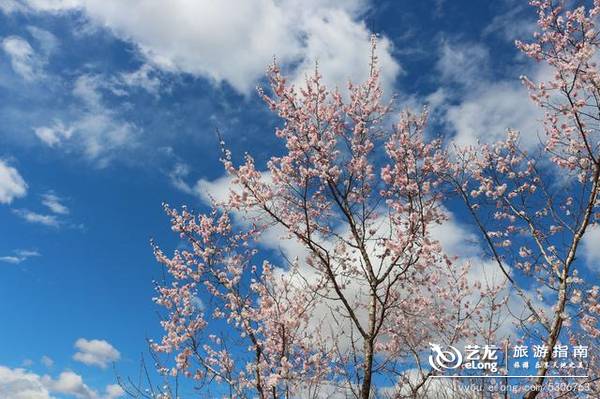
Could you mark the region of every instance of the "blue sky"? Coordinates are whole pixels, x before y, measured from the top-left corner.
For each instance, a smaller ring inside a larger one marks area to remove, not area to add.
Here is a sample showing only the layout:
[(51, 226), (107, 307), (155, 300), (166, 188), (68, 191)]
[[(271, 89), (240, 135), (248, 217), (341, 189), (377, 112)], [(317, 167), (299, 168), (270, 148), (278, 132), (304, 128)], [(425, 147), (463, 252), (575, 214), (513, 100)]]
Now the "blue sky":
[(380, 35), (379, 51), (386, 91), (397, 94), (396, 107), (430, 105), (432, 112), (431, 134), (466, 143), (497, 138), (509, 127), (536, 131), (536, 114), (517, 78), (523, 73), (537, 76), (545, 71), (520, 56), (513, 46), (514, 38), (527, 36), (534, 28), (535, 13), (522, 1), (332, 1), (256, 0), (241, 3), (176, 0), (167, 8), (156, 1), (130, 0), (0, 0), (0, 311), (3, 320), (0, 335), (0, 378), (26, 380), (41, 397), (113, 398), (119, 396), (114, 384), (113, 360), (123, 375), (137, 372), (139, 354), (146, 350), (145, 337), (160, 337), (152, 282), (160, 273), (148, 241), (154, 237), (165, 249), (177, 246), (161, 207), (162, 202), (205, 209), (201, 188), (222, 176), (216, 132), (218, 128), (235, 154), (254, 153), (259, 163), (281, 149), (271, 133), (277, 122), (256, 94), (254, 86), (264, 84), (263, 73), (275, 56), (292, 79), (299, 80), (318, 60), (327, 81), (343, 86), (346, 78), (361, 79), (368, 67), (369, 34)]

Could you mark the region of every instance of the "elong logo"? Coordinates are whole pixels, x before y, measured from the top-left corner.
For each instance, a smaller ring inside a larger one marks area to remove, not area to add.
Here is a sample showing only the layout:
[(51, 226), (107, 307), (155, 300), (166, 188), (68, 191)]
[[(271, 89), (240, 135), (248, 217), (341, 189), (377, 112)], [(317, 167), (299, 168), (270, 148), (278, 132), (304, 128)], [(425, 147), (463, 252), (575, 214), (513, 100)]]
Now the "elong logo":
[(433, 353), (429, 357), (429, 362), (432, 367), (436, 370), (441, 372), (441, 371), (449, 369), (455, 369), (461, 366), (463, 358), (461, 352), (456, 348), (452, 346), (448, 346), (446, 351), (441, 349), (440, 345), (436, 344), (429, 343), (430, 346)]

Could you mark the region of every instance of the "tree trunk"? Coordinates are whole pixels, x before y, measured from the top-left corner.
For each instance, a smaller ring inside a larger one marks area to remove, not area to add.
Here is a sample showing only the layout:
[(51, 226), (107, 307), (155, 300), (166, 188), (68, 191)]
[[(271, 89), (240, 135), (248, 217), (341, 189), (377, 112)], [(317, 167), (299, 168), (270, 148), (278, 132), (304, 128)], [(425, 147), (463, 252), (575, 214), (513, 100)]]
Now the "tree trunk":
[(361, 390), (360, 399), (370, 399), (370, 394), (372, 382), (373, 350), (374, 352), (373, 346), (374, 346), (371, 340), (365, 340), (364, 349), (365, 353), (364, 368), (364, 378)]
[(364, 377), (360, 395), (360, 399), (369, 399), (371, 390), (372, 380), (374, 353), (374, 348), (376, 324), (377, 299), (376, 292), (372, 292), (371, 295), (369, 310), (369, 335), (364, 338)]

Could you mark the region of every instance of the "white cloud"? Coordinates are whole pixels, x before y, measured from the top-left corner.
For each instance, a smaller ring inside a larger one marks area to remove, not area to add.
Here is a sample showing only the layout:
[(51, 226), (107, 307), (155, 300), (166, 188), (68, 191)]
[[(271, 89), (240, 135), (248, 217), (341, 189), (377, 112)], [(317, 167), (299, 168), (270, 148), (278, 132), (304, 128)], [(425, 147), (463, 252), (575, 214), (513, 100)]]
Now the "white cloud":
[(39, 44), (40, 48), (42, 52), (46, 57), (53, 53), (59, 45), (59, 41), (55, 35), (48, 31), (35, 26), (28, 26), (27, 29), (31, 35)]
[(53, 193), (51, 192), (42, 195), (42, 204), (49, 208), (53, 213), (61, 215), (65, 215), (69, 214), (69, 209), (62, 203), (62, 199)]
[[(521, 131), (521, 140), (526, 147), (531, 147), (538, 143), (538, 134), (542, 133), (539, 121), (543, 115), (530, 99), (527, 91), (516, 77), (512, 80), (494, 80), (489, 69), (490, 60), (488, 49), (478, 44), (455, 45), (445, 42), (440, 46), (440, 56), (437, 65), (441, 78), (442, 87), (427, 98), (434, 111), (440, 113), (444, 122), (455, 134), (452, 140), (459, 145), (475, 145), (479, 142), (490, 143), (504, 138), (508, 128)], [(542, 68), (537, 67), (531, 71), (533, 75), (539, 76), (545, 73)]]
[(194, 187), (194, 191), (206, 204), (211, 204), (212, 200), (219, 202), (225, 201), (227, 199), (231, 189), (236, 187), (232, 183), (232, 177), (225, 175), (213, 181), (202, 179), (198, 180)]
[(72, 91), (74, 96), (78, 97), (80, 99), (88, 106), (92, 109), (97, 109), (102, 107), (102, 96), (98, 89), (102, 86), (101, 77), (94, 75), (85, 74), (78, 77), (76, 80)]
[(78, 0), (26, 0), (22, 1), (23, 7), (29, 11), (43, 11), (60, 12), (65, 11), (72, 8), (78, 7), (81, 2)]
[(181, 162), (177, 162), (172, 169), (168, 174), (169, 179), (172, 185), (179, 190), (187, 194), (194, 194), (194, 190), (192, 188), (185, 180), (189, 174), (190, 170), (189, 166), (186, 164)]
[(69, 214), (69, 209), (62, 203), (62, 199), (51, 191), (41, 195), (41, 203), (50, 210), (51, 213), (41, 213), (24, 208), (16, 209), (12, 209), (12, 212), (29, 223), (38, 224), (57, 228), (66, 222), (59, 217)]
[(600, 245), (597, 244), (600, 243), (600, 225), (596, 224), (590, 226), (583, 239), (583, 247), (585, 259), (586, 259), (588, 268), (595, 271), (600, 271)]
[(71, 395), (83, 399), (90, 399), (97, 398), (98, 395), (84, 383), (81, 376), (71, 371), (65, 371), (59, 374), (58, 379), (54, 380), (47, 376), (43, 378), (45, 385), (53, 392)]
[(72, 92), (75, 97), (81, 101), (83, 107), (70, 123), (66, 124), (60, 120), (55, 120), (51, 125), (34, 127), (34, 132), (40, 140), (50, 147), (64, 147), (66, 151), (73, 150), (82, 152), (89, 160), (93, 161), (100, 167), (105, 166), (112, 157), (121, 149), (132, 147), (136, 145), (139, 128), (134, 124), (121, 119), (115, 110), (110, 109), (104, 105), (101, 89), (106, 85), (101, 76), (91, 75), (81, 75), (75, 81)]
[(11, 369), (7, 367), (0, 365), (0, 398), (13, 399), (58, 399), (53, 394), (65, 395), (79, 399), (116, 399), (122, 397), (125, 393), (121, 387), (115, 384), (106, 385), (104, 394), (100, 394), (86, 384), (81, 376), (72, 371), (64, 371), (55, 379), (48, 375), (41, 376), (27, 370), (20, 368)]
[(24, 260), (16, 256), (11, 255), (7, 256), (4, 256), (0, 257), (0, 261), (7, 263), (16, 264), (18, 264), (22, 262)]
[(26, 7), (21, 3), (15, 0), (0, 0), (0, 11), (4, 12), (5, 14), (9, 14), (15, 12), (21, 12), (26, 11)]
[(127, 122), (115, 119), (111, 112), (97, 114), (91, 113), (86, 114), (71, 126), (78, 134), (78, 143), (83, 149), (85, 155), (90, 159), (95, 160), (99, 160), (99, 166), (103, 166), (108, 160), (112, 152), (124, 147), (133, 145), (134, 136), (137, 135), (138, 129), (134, 124)]
[(16, 250), (13, 255), (4, 256), (0, 256), (0, 262), (15, 264), (19, 264), (25, 261), (29, 258), (34, 257), (41, 256), (40, 253), (34, 250)]
[(48, 368), (51, 368), (54, 364), (54, 360), (48, 356), (47, 355), (43, 355), (40, 360), (41, 363)]
[(75, 348), (79, 350), (73, 355), (73, 359), (89, 366), (98, 366), (105, 369), (110, 363), (120, 359), (120, 353), (111, 344), (104, 340), (95, 340), (97, 339), (88, 340), (81, 338), (75, 342)]
[(12, 167), (4, 160), (0, 159), (0, 204), (9, 204), (16, 198), (24, 197), (26, 195), (28, 186), (25, 181), (16, 168)]
[(508, 42), (513, 43), (515, 39), (527, 37), (531, 37), (536, 30), (537, 26), (534, 19), (525, 19), (520, 16), (530, 10), (523, 10), (528, 7), (526, 4), (517, 2), (510, 2), (508, 10), (505, 12), (495, 16), (487, 27), (483, 31), (483, 35), (485, 36), (493, 34), (498, 34)]
[(34, 250), (17, 250), (16, 253), (20, 256), (27, 257), (40, 256), (40, 254), (38, 251)]
[[(162, 70), (187, 73), (205, 77), (217, 83), (226, 82), (241, 93), (249, 93), (264, 73), (265, 67), (275, 56), (284, 65), (295, 66), (293, 74), (296, 78), (313, 69), (317, 57), (325, 73), (337, 79), (336, 84), (343, 86), (349, 76), (357, 81), (366, 77), (370, 33), (360, 16), (367, 6), (364, 0), (341, 2), (330, 1), (268, 0), (250, 0), (236, 3), (234, 8), (228, 2), (173, 0), (167, 6), (160, 2), (136, 0), (125, 2), (114, 0), (75, 0), (69, 1), (31, 0), (26, 3), (30, 11), (42, 11), (59, 12), (76, 9), (85, 14), (93, 24), (110, 29), (116, 36), (136, 44), (148, 63)], [(385, 38), (381, 40), (380, 55), (384, 81), (390, 83), (400, 70), (398, 63), (392, 59), (390, 42)], [(137, 10), (133, 15), (131, 9)]]
[(481, 250), (479, 246), (478, 237), (465, 226), (458, 222), (451, 212), (446, 211), (447, 220), (441, 224), (432, 226), (431, 230), (432, 238), (439, 241), (447, 255), (454, 257), (460, 257), (464, 259), (481, 255)]
[(47, 226), (54, 227), (59, 227), (60, 223), (59, 219), (54, 215), (42, 214), (26, 209), (14, 209), (13, 213), (22, 218), (29, 223), (40, 224)]
[(123, 396), (125, 393), (121, 387), (115, 384), (107, 385), (104, 394), (98, 394), (98, 392), (85, 384), (81, 376), (71, 371), (64, 371), (59, 375), (58, 379), (53, 379), (48, 376), (41, 377), (45, 386), (53, 393), (65, 394), (80, 399), (115, 399)]
[(54, 147), (60, 145), (64, 139), (68, 139), (72, 136), (73, 132), (73, 128), (66, 128), (61, 121), (55, 121), (55, 123), (51, 126), (38, 127), (34, 128), (34, 132), (39, 139), (43, 142), (50, 147)]
[(12, 369), (0, 365), (0, 398), (21, 399), (52, 399), (49, 391), (44, 384), (40, 376), (20, 368)]
[(86, 155), (92, 159), (98, 159), (117, 149), (133, 145), (138, 129), (134, 124), (119, 119), (115, 112), (104, 106), (100, 89), (102, 85), (100, 76), (82, 75), (76, 81), (73, 94), (81, 99), (87, 107), (86, 112), (70, 126), (77, 135), (76, 139)]
[(3, 39), (0, 45), (4, 52), (9, 56), (13, 70), (25, 80), (28, 81), (33, 81), (43, 77), (43, 61), (35, 52), (28, 41), (18, 36), (10, 36)]
[[(231, 189), (236, 187), (232, 183), (232, 179), (229, 175), (224, 175), (212, 181), (202, 178), (198, 180), (192, 185), (186, 181), (190, 173), (190, 166), (181, 162), (177, 162), (169, 173), (168, 176), (172, 185), (179, 190), (187, 194), (196, 196), (207, 205), (212, 205), (213, 201), (221, 202), (227, 199)], [(267, 172), (262, 174), (267, 177)]]
[(511, 128), (521, 132), (521, 140), (525, 146), (530, 147), (539, 142), (538, 135), (542, 134), (540, 120), (541, 114), (538, 108), (531, 102), (525, 89), (518, 83), (512, 83), (501, 82), (495, 83), (485, 82), (480, 85), (460, 104), (449, 107), (446, 114), (447, 122), (455, 129), (456, 133), (453, 140), (459, 145), (474, 145), (479, 140), (485, 143), (491, 143), (505, 138), (507, 129)]
[(115, 384), (111, 384), (106, 387), (106, 392), (105, 399), (115, 399), (121, 397), (125, 395), (125, 393), (123, 389), (120, 385)]
[(150, 64), (144, 64), (139, 69), (132, 72), (125, 72), (120, 74), (118, 80), (120, 84), (131, 87), (139, 87), (145, 90), (151, 94), (157, 95), (161, 86), (161, 79), (156, 75), (156, 71)]
[[(305, 41), (303, 61), (295, 72), (294, 81), (298, 84), (302, 84), (306, 74), (311, 74), (314, 70), (316, 61), (318, 61), (319, 70), (323, 77), (324, 82), (330, 86), (339, 86), (340, 89), (344, 89), (349, 79), (358, 84), (369, 76), (370, 37), (371, 33), (363, 22), (356, 22), (347, 12), (337, 9), (331, 9), (313, 15), (307, 16), (305, 24), (308, 35)], [(379, 38), (377, 52), (382, 73), (381, 77), (382, 87), (389, 91), (393, 85), (395, 78), (401, 71), (399, 64), (392, 58), (391, 53), (392, 44), (386, 37)]]
[(439, 58), (436, 65), (436, 69), (440, 72), (440, 76), (445, 83), (449, 81), (462, 84), (468, 87), (476, 85), (487, 73), (489, 58), (489, 52), (484, 46), (476, 44), (461, 46), (444, 41), (441, 45), (439, 51)]

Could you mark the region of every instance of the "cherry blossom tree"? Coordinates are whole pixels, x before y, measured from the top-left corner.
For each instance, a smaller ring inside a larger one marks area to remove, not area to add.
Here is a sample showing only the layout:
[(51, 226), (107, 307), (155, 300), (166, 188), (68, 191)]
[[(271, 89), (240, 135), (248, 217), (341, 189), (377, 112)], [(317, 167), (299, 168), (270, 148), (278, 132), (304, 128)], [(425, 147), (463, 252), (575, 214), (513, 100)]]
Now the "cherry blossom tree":
[[(222, 163), (231, 183), (227, 198), (213, 200), (211, 212), (201, 214), (164, 205), (183, 248), (168, 256), (154, 244), (156, 258), (165, 267), (166, 277), (157, 287), (156, 303), (164, 309), (164, 336), (151, 347), (169, 360), (159, 371), (192, 381), (199, 397), (258, 398), (388, 397), (393, 398), (470, 398), (458, 385), (434, 380), (435, 370), (425, 363), (430, 343), (459, 346), (472, 339), (493, 344), (510, 337), (499, 333), (502, 318), (510, 318), (515, 324), (511, 339), (546, 347), (534, 379), (522, 381), (524, 398), (580, 396), (576, 393), (525, 389), (530, 384), (543, 386), (555, 371), (548, 366), (558, 345), (599, 346), (600, 288), (581, 251), (589, 232), (600, 227), (600, 73), (596, 64), (600, 43), (596, 25), (600, 10), (600, 1), (571, 10), (552, 0), (531, 1), (538, 11), (538, 32), (531, 43), (516, 42), (519, 50), (544, 66), (548, 77), (538, 83), (524, 76), (522, 81), (544, 114), (538, 148), (525, 148), (520, 141), (521, 133), (510, 130), (499, 143), (447, 150), (440, 140), (425, 139), (427, 113), (395, 112), (394, 105), (383, 100), (374, 40), (369, 78), (362, 84), (349, 84), (347, 92), (326, 87), (317, 68), (301, 87), (289, 83), (275, 63), (269, 70), (270, 90), (258, 92), (282, 123), (275, 133), (285, 149), (262, 164), (247, 153), (239, 163), (223, 142)], [(448, 207), (454, 195), (461, 199), (489, 257), (504, 282), (475, 278), (474, 265), (448, 255), (434, 235), (435, 227), (448, 222)], [(587, 378), (564, 377), (586, 388), (588, 397), (598, 397), (598, 356), (591, 353), (585, 364)]]
[[(197, 215), (187, 208), (164, 207), (186, 248), (169, 257), (156, 245), (154, 254), (170, 276), (158, 286), (157, 303), (166, 309), (163, 339), (153, 344), (153, 351), (174, 355), (174, 364), (160, 371), (193, 379), (201, 395), (235, 398), (316, 398), (338, 395), (345, 397), (424, 397), (432, 371), (422, 363), (430, 341), (449, 345), (479, 334), (477, 326), (498, 309), (486, 299), (497, 296), (501, 288), (469, 279), (469, 264), (458, 263), (445, 254), (439, 242), (432, 237), (432, 228), (444, 222), (448, 214), (442, 204), (449, 186), (441, 174), (452, 167), (440, 140), (424, 140), (427, 113), (402, 112), (398, 122), (390, 124), (392, 107), (382, 99), (374, 40), (370, 76), (362, 85), (349, 84), (347, 94), (326, 88), (317, 68), (301, 88), (288, 83), (276, 64), (269, 69), (271, 92), (258, 91), (267, 104), (284, 122), (274, 133), (286, 145), (283, 154), (272, 157), (261, 171), (249, 154), (239, 166), (223, 143), (222, 161), (232, 183), (227, 200), (215, 201), (211, 212)], [(269, 249), (268, 240), (279, 240), (296, 249), (278, 254)]]
[[(538, 32), (531, 43), (517, 42), (517, 47), (548, 70), (547, 79), (536, 83), (527, 77), (522, 78), (533, 100), (543, 111), (543, 131), (537, 148), (528, 151), (521, 145), (519, 132), (509, 131), (505, 140), (494, 145), (463, 149), (459, 152), (452, 179), (480, 231), (492, 257), (510, 282), (513, 293), (521, 299), (527, 310), (520, 317), (522, 339), (543, 344), (547, 349), (541, 360), (541, 366), (531, 383), (542, 387), (551, 371), (546, 363), (553, 359), (553, 349), (561, 344), (597, 346), (600, 334), (597, 273), (589, 270), (581, 253), (585, 235), (591, 230), (597, 228), (600, 218), (599, 182), (600, 178), (600, 73), (597, 64), (600, 41), (596, 20), (600, 12), (600, 2), (596, 1), (589, 10), (583, 6), (570, 10), (563, 3), (550, 0), (531, 1), (538, 13)], [(572, 380), (591, 390), (590, 397), (598, 397), (596, 360), (590, 355), (587, 373), (589, 380)], [(531, 399), (539, 395), (541, 390), (532, 390), (524, 394), (524, 398)], [(555, 397), (557, 392), (541, 394), (545, 397)], [(531, 294), (536, 291), (537, 301)], [(521, 132), (530, 135), (536, 132)]]

